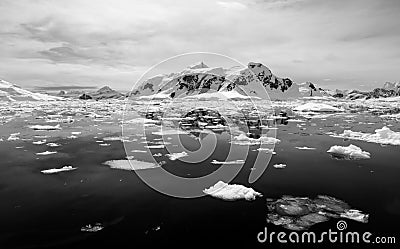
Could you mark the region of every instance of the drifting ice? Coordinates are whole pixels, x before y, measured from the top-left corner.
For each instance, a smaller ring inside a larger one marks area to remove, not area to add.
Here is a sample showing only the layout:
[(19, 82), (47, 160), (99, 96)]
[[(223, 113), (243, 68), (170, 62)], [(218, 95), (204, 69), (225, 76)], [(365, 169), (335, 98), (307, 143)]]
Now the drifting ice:
[(183, 152), (177, 153), (166, 154), (167, 158), (168, 156), (170, 160), (174, 160), (184, 157), (188, 155), (184, 150)]
[(30, 126), (28, 127), (34, 130), (60, 130), (61, 128), (59, 124), (55, 126), (45, 125), (36, 125)]
[(40, 173), (47, 174), (53, 174), (66, 171), (71, 171), (76, 169), (78, 169), (71, 166), (65, 166), (61, 168), (54, 168), (40, 171), (42, 172)]
[(356, 132), (349, 130), (345, 130), (342, 134), (336, 135), (332, 135), (333, 137), (346, 138), (355, 140), (359, 140), (374, 143), (385, 144), (396, 145), (400, 145), (400, 132), (395, 132), (393, 131), (389, 128), (385, 126), (383, 128), (375, 130), (375, 134), (368, 133)]
[(244, 199), (249, 201), (253, 200), (257, 197), (261, 197), (263, 195), (262, 194), (255, 191), (251, 188), (248, 188), (244, 186), (235, 184), (228, 184), (221, 181), (220, 181), (215, 184), (215, 185), (203, 190), (204, 193), (214, 197), (219, 198), (225, 200), (235, 200)]
[(160, 166), (159, 164), (153, 163), (135, 160), (111, 160), (103, 163), (113, 169), (129, 170), (131, 171), (149, 169), (156, 168)]
[(351, 159), (369, 159), (370, 157), (370, 153), (365, 151), (362, 151), (361, 148), (351, 144), (352, 145), (346, 146), (340, 146), (336, 145), (331, 147), (327, 152), (332, 154), (332, 155), (346, 158)]

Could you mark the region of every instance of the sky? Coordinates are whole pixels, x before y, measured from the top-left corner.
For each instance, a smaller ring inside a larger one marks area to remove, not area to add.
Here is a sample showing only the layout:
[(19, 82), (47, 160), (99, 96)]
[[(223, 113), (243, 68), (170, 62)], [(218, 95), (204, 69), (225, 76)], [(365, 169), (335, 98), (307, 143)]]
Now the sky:
[(264, 63), (278, 77), (288, 77), (297, 82), (311, 81), (323, 87), (334, 89), (370, 89), (381, 86), (387, 81), (400, 81), (400, 1), (396, 0), (243, 0), (196, 0), (161, 0), (155, 1), (117, 0), (0, 0), (0, 78), (26, 88), (42, 87), (101, 86), (107, 85), (119, 90), (129, 90), (146, 70), (167, 58), (181, 54), (199, 51), (222, 54), (246, 64), (251, 61)]

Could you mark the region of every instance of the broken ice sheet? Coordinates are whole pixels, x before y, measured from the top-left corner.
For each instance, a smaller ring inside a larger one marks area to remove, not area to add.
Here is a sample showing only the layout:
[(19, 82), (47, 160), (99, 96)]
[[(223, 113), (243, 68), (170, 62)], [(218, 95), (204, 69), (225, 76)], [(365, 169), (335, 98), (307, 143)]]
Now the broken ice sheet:
[(64, 166), (61, 168), (54, 168), (40, 171), (42, 172), (40, 173), (47, 174), (52, 174), (68, 171), (72, 171), (78, 169), (71, 166)]
[(267, 222), (271, 223), (275, 225), (282, 226), (290, 230), (306, 230), (315, 224), (327, 221), (332, 218), (346, 218), (365, 223), (368, 222), (369, 215), (362, 213), (362, 211), (351, 209), (349, 205), (343, 201), (330, 196), (320, 195), (315, 199), (311, 199), (307, 197), (298, 197), (284, 196), (277, 200), (271, 199), (267, 199), (267, 207), (268, 209)]
[(363, 151), (358, 147), (354, 145), (350, 144), (349, 146), (340, 146), (336, 145), (331, 147), (327, 152), (331, 154), (334, 158), (343, 159), (370, 159), (370, 153), (365, 151)]

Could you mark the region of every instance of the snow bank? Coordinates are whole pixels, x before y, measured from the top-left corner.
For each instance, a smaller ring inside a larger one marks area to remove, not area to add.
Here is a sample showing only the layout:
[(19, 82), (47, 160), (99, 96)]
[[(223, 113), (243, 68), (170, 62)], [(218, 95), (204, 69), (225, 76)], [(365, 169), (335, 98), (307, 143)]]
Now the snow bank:
[(253, 200), (257, 197), (261, 197), (262, 195), (263, 194), (257, 192), (251, 188), (248, 188), (244, 186), (235, 184), (229, 184), (222, 182), (224, 181), (219, 181), (213, 186), (207, 189), (204, 189), (203, 192), (208, 195), (225, 200), (235, 200), (244, 199), (249, 201)]
[(340, 112), (344, 110), (332, 106), (327, 104), (321, 103), (307, 103), (302, 105), (301, 105), (294, 108), (293, 110), (295, 111), (308, 112), (306, 111), (321, 112)]
[(375, 134), (368, 133), (356, 132), (349, 130), (345, 130), (342, 134), (336, 135), (331, 135), (334, 137), (344, 138), (363, 141), (374, 143), (385, 144), (396, 145), (400, 145), (400, 132), (395, 132), (393, 131), (389, 128), (385, 126), (383, 128), (375, 130)]
[(346, 146), (340, 146), (336, 145), (331, 147), (327, 152), (333, 154), (333, 155), (351, 159), (369, 159), (370, 157), (370, 153), (365, 151), (362, 151), (361, 148), (351, 144), (352, 145)]
[(65, 166), (61, 168), (54, 168), (40, 171), (42, 172), (40, 173), (47, 174), (53, 174), (61, 172), (76, 170), (78, 168), (75, 168), (71, 166)]

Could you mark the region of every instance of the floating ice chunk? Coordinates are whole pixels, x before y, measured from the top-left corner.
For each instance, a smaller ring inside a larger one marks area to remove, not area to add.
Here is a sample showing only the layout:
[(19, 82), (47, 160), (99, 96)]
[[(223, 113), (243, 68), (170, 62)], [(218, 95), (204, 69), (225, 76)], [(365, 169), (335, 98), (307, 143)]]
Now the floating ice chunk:
[(275, 168), (280, 169), (286, 168), (287, 165), (285, 164), (276, 164), (272, 166)]
[(350, 219), (360, 222), (364, 223), (368, 223), (368, 221), (369, 215), (367, 214), (362, 213), (362, 211), (354, 209), (351, 209), (347, 210), (339, 216)]
[(57, 126), (45, 125), (34, 125), (28, 127), (34, 130), (60, 130), (61, 128), (59, 124), (55, 125)]
[(138, 170), (150, 169), (160, 167), (160, 165), (155, 163), (147, 162), (136, 160), (110, 160), (112, 161), (108, 161), (104, 162), (105, 165), (110, 166), (110, 168), (114, 169), (129, 170), (131, 171)]
[(248, 137), (244, 134), (243, 133), (237, 136), (234, 136), (231, 143), (233, 144), (242, 145), (249, 145), (268, 144), (275, 144), (280, 142), (280, 140), (273, 137), (271, 137), (263, 136), (257, 139)]
[(302, 105), (301, 105), (294, 108), (293, 110), (296, 111), (306, 112), (310, 111), (317, 112), (340, 112), (344, 110), (332, 106), (327, 104), (321, 103), (307, 103)]
[(31, 142), (33, 143), (31, 144), (40, 145), (45, 144), (46, 143), (46, 139), (38, 141)]
[(262, 151), (266, 153), (270, 153), (274, 155), (277, 153), (272, 149), (268, 148), (259, 148), (255, 151)]
[(37, 155), (48, 155), (55, 154), (58, 152), (54, 151), (44, 151), (46, 152), (41, 152), (35, 154)]
[(391, 130), (391, 129), (386, 126), (383, 127), (383, 128), (375, 130), (375, 134), (368, 133), (356, 132), (349, 130), (345, 130), (342, 134), (336, 135), (331, 135), (334, 137), (346, 138), (355, 140), (359, 140), (374, 143), (385, 144), (396, 145), (400, 145), (400, 132), (396, 132)]
[(47, 143), (46, 145), (50, 147), (57, 147), (61, 146), (61, 144), (55, 143)]
[(152, 155), (155, 157), (161, 157), (163, 155), (160, 153), (156, 153)]
[(71, 166), (65, 166), (61, 168), (54, 168), (40, 171), (42, 172), (40, 173), (47, 174), (53, 174), (61, 172), (76, 170), (78, 168), (75, 168)]
[(105, 147), (112, 145), (107, 143), (103, 143), (98, 145)]
[(17, 136), (21, 133), (14, 133), (10, 134), (10, 135), (7, 140), (9, 141), (13, 141), (21, 139)]
[(317, 148), (313, 148), (304, 146), (305, 147), (295, 147), (296, 149), (303, 150), (314, 150)]
[(204, 189), (203, 192), (208, 195), (225, 200), (235, 200), (244, 199), (249, 201), (253, 200), (257, 197), (261, 197), (262, 195), (263, 194), (257, 192), (251, 188), (248, 188), (244, 186), (235, 184), (229, 184), (222, 182), (224, 181), (219, 181), (213, 186), (207, 189)]
[(238, 159), (240, 160), (226, 161), (218, 161), (214, 159), (211, 163), (214, 164), (227, 165), (236, 164), (240, 164), (245, 163), (245, 160), (242, 160)]
[(144, 148), (155, 149), (161, 149), (165, 148), (165, 145), (147, 145), (143, 147), (146, 147)]
[(361, 148), (351, 144), (352, 145), (346, 146), (338, 146), (336, 145), (331, 147), (327, 152), (330, 153), (335, 156), (342, 157), (350, 159), (369, 159), (370, 157), (370, 153), (365, 151), (362, 151)]
[(184, 150), (183, 152), (182, 152), (167, 154), (166, 155), (170, 160), (174, 160), (184, 157), (188, 155)]
[(79, 135), (83, 132), (71, 132), (72, 135)]
[(96, 232), (100, 231), (104, 228), (102, 224), (100, 223), (95, 223), (93, 226), (89, 224), (81, 228), (81, 231), (84, 232)]
[(187, 132), (181, 130), (175, 129), (177, 130), (163, 130), (151, 132), (153, 133), (151, 134), (163, 136), (164, 135), (174, 135), (187, 134)]
[(147, 153), (147, 151), (141, 150), (131, 150), (131, 152), (136, 153)]

